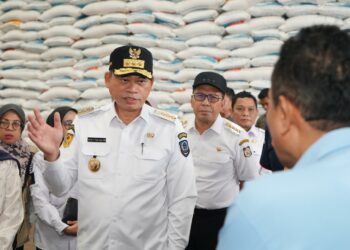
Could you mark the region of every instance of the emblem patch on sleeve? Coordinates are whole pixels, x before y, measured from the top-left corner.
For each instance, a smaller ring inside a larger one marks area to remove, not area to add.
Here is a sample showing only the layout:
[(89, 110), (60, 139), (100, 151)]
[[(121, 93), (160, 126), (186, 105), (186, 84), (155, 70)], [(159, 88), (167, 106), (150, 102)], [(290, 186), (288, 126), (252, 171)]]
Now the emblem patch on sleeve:
[(182, 154), (186, 157), (189, 155), (190, 151), (189, 145), (187, 140), (183, 140), (179, 142), (180, 150)]
[(187, 133), (183, 132), (182, 132), (178, 134), (178, 137), (180, 140), (184, 138), (187, 138)]
[(244, 139), (239, 142), (239, 146), (240, 146), (245, 143), (248, 143), (250, 141), (248, 139)]
[(252, 154), (252, 152), (249, 146), (243, 148), (243, 152), (245, 157), (250, 157)]

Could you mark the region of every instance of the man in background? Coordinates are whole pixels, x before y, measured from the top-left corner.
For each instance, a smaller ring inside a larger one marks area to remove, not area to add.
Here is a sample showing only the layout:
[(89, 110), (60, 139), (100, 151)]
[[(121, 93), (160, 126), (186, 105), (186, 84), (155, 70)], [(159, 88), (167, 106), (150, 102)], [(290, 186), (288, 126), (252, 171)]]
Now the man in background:
[[(269, 89), (267, 88), (263, 88), (258, 95), (259, 103), (262, 106), (265, 111), (266, 112), (268, 107), (269, 101), (268, 93)], [(265, 129), (266, 125), (266, 113), (260, 115), (256, 123), (256, 127), (263, 129)]]
[(227, 87), (225, 91), (224, 101), (222, 110), (220, 111), (220, 115), (225, 118), (231, 121), (232, 121), (232, 102), (235, 94), (233, 89), (228, 87)]
[(264, 141), (265, 134), (264, 130), (255, 126), (255, 122), (257, 118), (258, 114), (257, 105), (257, 101), (255, 97), (250, 93), (246, 91), (243, 91), (236, 94), (233, 100), (232, 107), (233, 105), (233, 111), (232, 113), (233, 121), (244, 129), (248, 134), (250, 142), (252, 146), (252, 152), (254, 156), (258, 164), (260, 159), (260, 158)]
[(288, 39), (282, 47), (279, 60), (276, 64), (272, 75), (271, 100), (267, 114), (267, 120), (271, 130), (272, 142), (282, 164), (293, 169), (289, 171), (274, 174), (247, 185), (230, 210), (220, 235), (218, 250), (244, 249), (267, 249), (271, 250), (290, 249), (349, 249), (350, 245), (349, 231), (350, 219), (349, 215), (350, 207), (350, 184), (349, 180), (350, 172), (349, 162), (350, 148), (350, 35), (334, 26), (315, 26), (302, 29), (296, 36)]
[(191, 99), (191, 103), (195, 116), (194, 122), (188, 123), (186, 128), (188, 133), (190, 147), (192, 151), (196, 176), (196, 184), (198, 192), (198, 197), (194, 213), (188, 247), (185, 250), (213, 250), (216, 248), (218, 232), (223, 224), (226, 214), (226, 210), (235, 198), (239, 191), (239, 182), (253, 179), (258, 176), (246, 132), (235, 124), (221, 117), (219, 113), (224, 104), (224, 96), (226, 88), (226, 81), (224, 77), (214, 72), (202, 72), (196, 76), (193, 86), (193, 94)]

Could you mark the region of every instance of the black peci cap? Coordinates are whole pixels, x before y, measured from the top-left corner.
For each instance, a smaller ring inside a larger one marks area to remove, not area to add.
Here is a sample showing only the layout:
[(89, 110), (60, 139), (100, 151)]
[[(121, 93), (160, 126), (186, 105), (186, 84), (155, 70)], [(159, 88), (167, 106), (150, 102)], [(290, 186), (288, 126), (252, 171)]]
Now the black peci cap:
[(214, 87), (218, 89), (223, 93), (225, 93), (227, 89), (227, 85), (226, 80), (223, 76), (217, 73), (213, 72), (200, 72), (195, 78), (193, 85), (193, 89), (201, 85), (209, 85)]
[(127, 46), (118, 47), (111, 53), (110, 57), (109, 70), (113, 72), (113, 74), (117, 76), (121, 76), (133, 74), (137, 74), (145, 77), (151, 79), (153, 78), (153, 57), (150, 51), (143, 47), (127, 45)]
[(2, 118), (4, 114), (8, 112), (8, 111), (12, 111), (16, 113), (19, 117), (21, 122), (21, 130), (23, 131), (25, 125), (26, 117), (25, 119), (25, 114), (23, 110), (19, 105), (13, 104), (6, 104), (0, 108), (0, 118)]

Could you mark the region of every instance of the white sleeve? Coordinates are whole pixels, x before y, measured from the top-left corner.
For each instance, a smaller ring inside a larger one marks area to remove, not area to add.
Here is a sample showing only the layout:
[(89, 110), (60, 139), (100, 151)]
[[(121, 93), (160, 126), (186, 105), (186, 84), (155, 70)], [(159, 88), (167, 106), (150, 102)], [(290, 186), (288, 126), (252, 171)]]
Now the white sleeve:
[(167, 169), (167, 184), (168, 206), (168, 249), (171, 250), (183, 249), (187, 246), (194, 209), (196, 202), (197, 194), (195, 184), (195, 177), (192, 157), (190, 153), (186, 151), (186, 145), (188, 148), (187, 136), (179, 140), (178, 135), (184, 131), (179, 121), (176, 121), (176, 130), (173, 139), (172, 137), (174, 147), (172, 156), (171, 157)]
[(78, 134), (79, 126), (79, 120), (77, 117), (74, 122), (75, 124), (75, 134), (70, 146), (65, 148), (61, 145), (60, 152), (60, 156), (56, 161), (52, 162), (44, 161), (47, 167), (43, 174), (45, 180), (50, 191), (55, 195), (59, 197), (64, 195), (68, 193), (72, 188), (77, 181), (78, 175), (78, 166), (79, 144)]
[(236, 153), (234, 162), (234, 166), (235, 166), (238, 179), (238, 180), (243, 181), (248, 181), (256, 178), (260, 175), (259, 173), (261, 166), (260, 168), (259, 160), (253, 154), (252, 150), (253, 150), (248, 138), (249, 138), (246, 132), (242, 131), (239, 136), (239, 140), (235, 142), (234, 148)]
[(35, 184), (31, 185), (30, 187), (33, 204), (34, 212), (40, 220), (51, 227), (55, 229), (58, 234), (62, 234), (62, 232), (68, 225), (62, 222), (59, 213), (58, 209), (50, 203), (50, 193), (41, 171), (44, 164), (44, 161), (41, 153), (41, 155), (36, 154), (36, 155), (33, 161), (35, 180)]
[(15, 236), (19, 228), (23, 221), (24, 216), (24, 212), (22, 200), (21, 180), (19, 174), (18, 167), (16, 162), (12, 160), (8, 160), (0, 162), (0, 228), (0, 245), (1, 249), (8, 250), (12, 249), (12, 244)]

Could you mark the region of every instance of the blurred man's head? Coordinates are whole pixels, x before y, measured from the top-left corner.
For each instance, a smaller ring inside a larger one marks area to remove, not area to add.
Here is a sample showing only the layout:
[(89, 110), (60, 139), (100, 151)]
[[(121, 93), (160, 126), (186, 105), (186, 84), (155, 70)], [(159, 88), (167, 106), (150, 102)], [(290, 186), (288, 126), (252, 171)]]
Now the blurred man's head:
[(302, 29), (298, 35), (287, 40), (281, 49), (279, 60), (276, 64), (272, 76), (272, 84), (270, 94), (270, 103), (267, 114), (268, 125), (271, 131), (273, 144), (281, 162), (287, 166), (293, 166), (307, 148), (328, 131), (350, 125), (350, 113), (348, 109), (350, 105), (350, 38), (347, 33), (334, 26), (316, 26)]
[(226, 91), (225, 92), (224, 101), (224, 105), (221, 112), (220, 111), (221, 116), (227, 119), (231, 119), (232, 117), (232, 104), (233, 100), (235, 93), (234, 95), (234, 90), (231, 88), (227, 87)]
[(265, 88), (261, 90), (258, 96), (259, 102), (260, 105), (266, 110), (267, 110), (269, 102), (269, 99), (268, 95), (269, 89), (267, 88)]
[(251, 93), (244, 91), (241, 92), (236, 94), (233, 100), (233, 114), (232, 112), (233, 121), (242, 127), (248, 132), (255, 123), (258, 115), (257, 104), (257, 100)]

